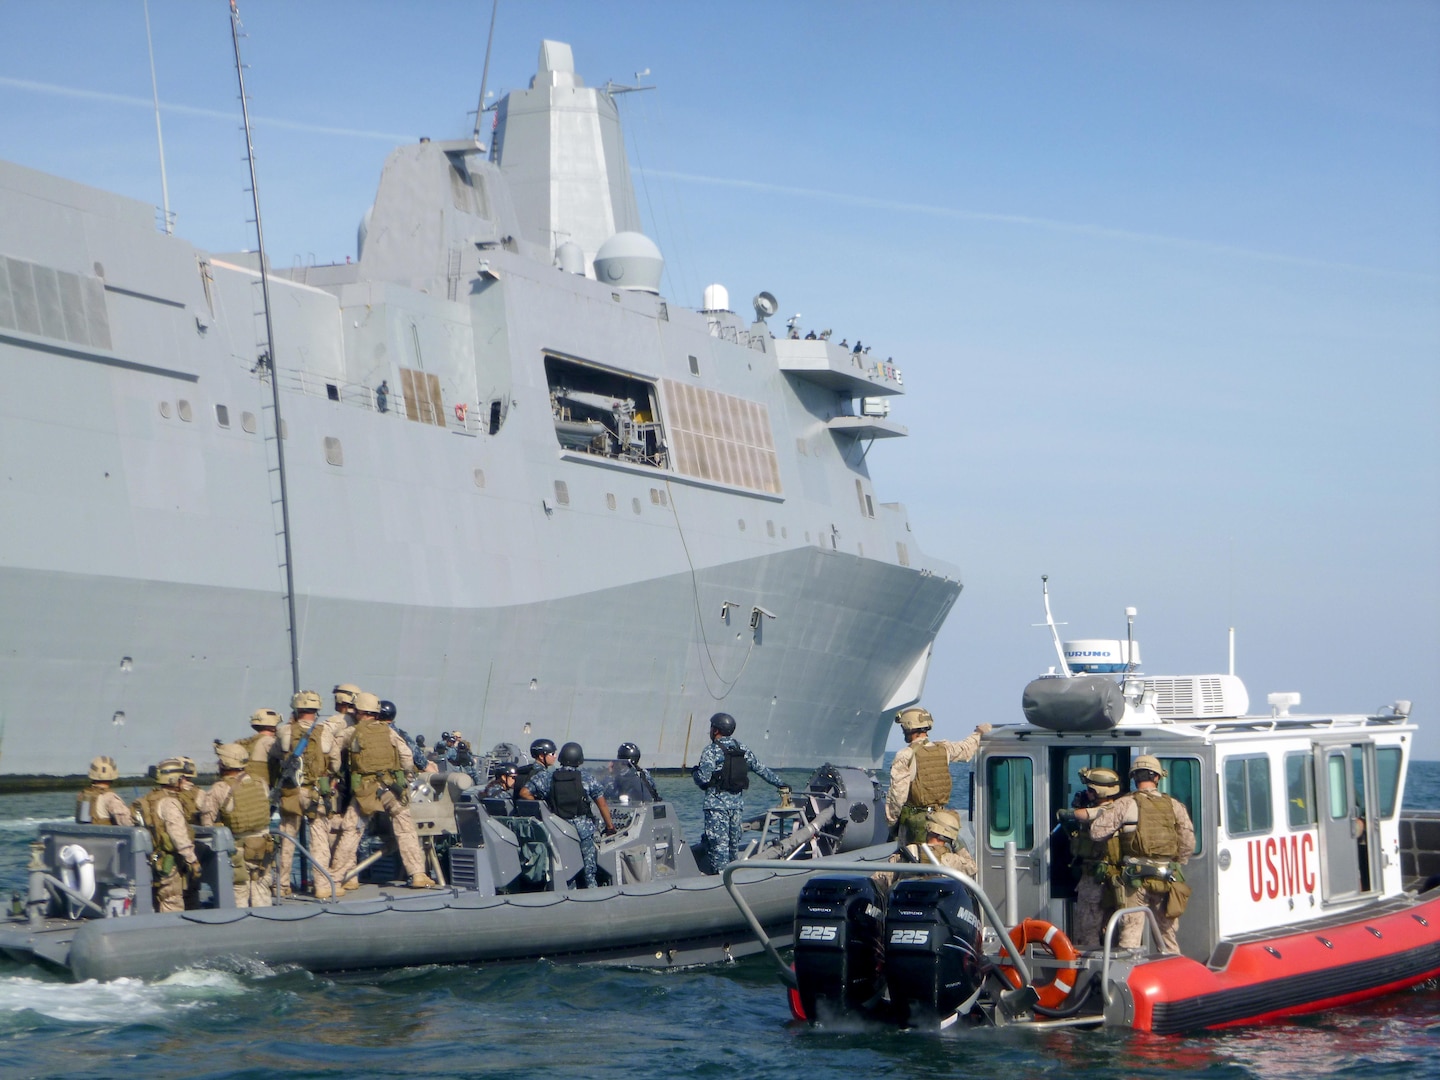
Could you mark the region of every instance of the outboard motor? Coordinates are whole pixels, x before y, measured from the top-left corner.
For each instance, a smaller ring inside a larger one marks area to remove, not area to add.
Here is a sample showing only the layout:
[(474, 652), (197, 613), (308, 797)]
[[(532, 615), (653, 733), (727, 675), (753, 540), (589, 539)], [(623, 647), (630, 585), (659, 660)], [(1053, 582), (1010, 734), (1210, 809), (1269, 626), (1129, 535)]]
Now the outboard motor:
[(984, 982), (984, 962), (981, 909), (970, 890), (954, 879), (938, 877), (900, 879), (891, 893), (884, 929), (885, 954), (884, 961), (885, 979), (892, 1003), (913, 1023), (946, 1025), (960, 1009), (966, 1008)]
[(804, 885), (797, 901), (794, 936), (794, 966), (803, 1018), (813, 1021), (857, 1011), (878, 994), (882, 987), (882, 961), (883, 902), (873, 882), (868, 877), (815, 877)]

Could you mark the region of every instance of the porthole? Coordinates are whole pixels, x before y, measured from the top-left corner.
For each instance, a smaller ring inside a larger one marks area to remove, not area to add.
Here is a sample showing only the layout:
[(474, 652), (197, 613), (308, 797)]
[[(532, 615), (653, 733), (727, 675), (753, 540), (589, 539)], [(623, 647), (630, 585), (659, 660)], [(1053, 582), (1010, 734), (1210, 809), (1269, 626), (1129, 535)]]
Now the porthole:
[(215, 414), (218, 425), (223, 428), (230, 428), (230, 421), (228, 407), (222, 404), (215, 404)]
[(168, 419), (171, 415), (171, 404), (167, 401), (161, 401), (159, 404), (159, 412), (162, 417)]
[(476, 467), (473, 471), (474, 482), (476, 487), (483, 489), (486, 483), (484, 470)]
[(331, 466), (343, 466), (343, 450), (340, 439), (328, 436), (323, 438), (325, 459)]
[(177, 402), (177, 414), (180, 420), (186, 422), (192, 421), (193, 415), (191, 404), (186, 400), (182, 399)]
[(241, 425), (244, 431), (252, 434), (256, 432), (257, 428), (256, 414), (246, 411), (241, 415)]

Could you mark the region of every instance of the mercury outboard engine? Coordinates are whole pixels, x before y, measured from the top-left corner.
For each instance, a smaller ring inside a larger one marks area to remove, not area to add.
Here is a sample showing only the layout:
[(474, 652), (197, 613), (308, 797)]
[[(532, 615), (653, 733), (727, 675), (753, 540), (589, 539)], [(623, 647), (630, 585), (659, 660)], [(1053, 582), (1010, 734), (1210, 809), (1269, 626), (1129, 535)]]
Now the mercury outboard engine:
[(891, 894), (884, 929), (885, 953), (885, 979), (892, 1003), (915, 1024), (945, 1024), (974, 997), (985, 981), (981, 910), (973, 894), (962, 884), (950, 878), (926, 877), (899, 880)]
[(794, 938), (794, 966), (803, 1018), (814, 1021), (858, 1011), (878, 995), (883, 985), (881, 966), (882, 956), (883, 902), (873, 882), (867, 877), (815, 877), (804, 885), (797, 901)]

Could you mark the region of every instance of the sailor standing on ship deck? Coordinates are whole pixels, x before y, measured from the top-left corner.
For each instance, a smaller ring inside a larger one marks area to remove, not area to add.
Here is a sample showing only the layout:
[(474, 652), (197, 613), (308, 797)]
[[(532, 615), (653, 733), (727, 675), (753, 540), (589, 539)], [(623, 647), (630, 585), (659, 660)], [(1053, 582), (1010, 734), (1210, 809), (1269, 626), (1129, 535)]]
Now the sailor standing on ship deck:
[(927, 837), (926, 815), (931, 811), (946, 808), (953, 790), (949, 763), (970, 761), (978, 749), (981, 738), (991, 730), (991, 724), (979, 723), (971, 735), (960, 741), (929, 741), (928, 734), (933, 725), (933, 715), (927, 710), (913, 706), (896, 715), (895, 722), (901, 726), (908, 745), (897, 752), (891, 766), (890, 783), (886, 798), (886, 816), (893, 835), (898, 833), (901, 844), (923, 844)]
[(727, 713), (716, 713), (710, 720), (710, 742), (702, 751), (692, 772), (694, 782), (705, 791), (703, 804), (704, 826), (702, 841), (702, 856), (708, 872), (716, 873), (738, 856), (743, 844), (743, 794), (748, 787), (751, 772), (786, 794), (789, 790), (779, 776), (759, 762), (754, 753), (734, 737), (737, 722)]

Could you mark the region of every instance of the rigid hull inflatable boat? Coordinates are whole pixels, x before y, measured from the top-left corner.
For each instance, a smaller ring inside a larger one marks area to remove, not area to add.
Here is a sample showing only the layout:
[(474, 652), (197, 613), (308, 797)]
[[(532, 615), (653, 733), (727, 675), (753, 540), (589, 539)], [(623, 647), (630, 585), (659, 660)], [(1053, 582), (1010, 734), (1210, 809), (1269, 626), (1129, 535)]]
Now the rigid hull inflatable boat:
[[(32, 850), (29, 896), (0, 932), (0, 952), (67, 972), (76, 979), (153, 978), (196, 965), (264, 963), (324, 972), (436, 964), (537, 959), (661, 966), (709, 963), (759, 950), (718, 876), (701, 872), (669, 805), (637, 793), (615, 801), (617, 836), (598, 841), (602, 887), (572, 890), (568, 884), (582, 864), (575, 828), (542, 803), (479, 799), (463, 774), (441, 772), (417, 779), (410, 807), (434, 865), (449, 870), (444, 888), (416, 890), (391, 883), (393, 857), (378, 851), (358, 890), (340, 902), (294, 897), (265, 908), (235, 908), (229, 880), (233, 839), (225, 828), (196, 828), (206, 906), (181, 913), (154, 913), (150, 893), (150, 835), (144, 828), (63, 824), (43, 826)], [(885, 819), (874, 780), (862, 770), (825, 766), (791, 804), (770, 809), (756, 823), (762, 832), (751, 848), (757, 857), (786, 866), (739, 872), (740, 889), (767, 928), (786, 935), (804, 875), (795, 868), (811, 860), (880, 860), (886, 856)]]
[[(1061, 665), (1025, 688), (1024, 723), (993, 730), (975, 761), (971, 816), (978, 870), (974, 878), (936, 864), (910, 866), (887, 900), (860, 863), (808, 882), (796, 905), (794, 966), (781, 964), (795, 1016), (817, 1022), (853, 1015), (906, 1026), (947, 1025), (959, 1019), (1004, 1024), (1118, 1026), (1165, 1034), (1269, 1021), (1376, 997), (1440, 976), (1440, 813), (1401, 811), (1414, 728), (1403, 700), (1369, 715), (1293, 714), (1299, 694), (1271, 694), (1268, 714), (1250, 714), (1245, 686), (1233, 674), (1170, 678), (1143, 675), (1134, 641), (1066, 642), (1054, 635)], [(1074, 945), (1076, 876), (1067, 828), (1054, 824), (1084, 788), (1080, 770), (1107, 769), (1125, 778), (1141, 755), (1156, 757), (1166, 773), (1159, 788), (1185, 805), (1194, 825), (1196, 844), (1175, 877), (1192, 890), (1178, 929), (1179, 956), (1161, 953), (1160, 926), (1147, 907), (1110, 912), (1099, 948), (1082, 951)], [(1128, 910), (1146, 920), (1146, 937), (1139, 948), (1119, 948), (1118, 921)]]

